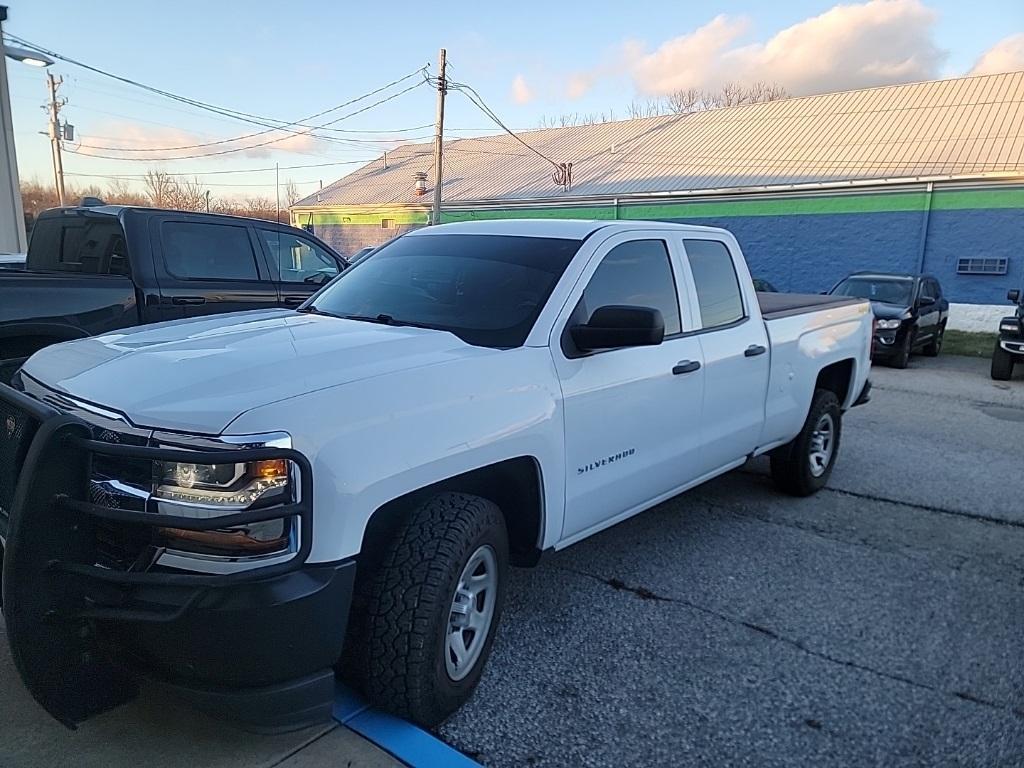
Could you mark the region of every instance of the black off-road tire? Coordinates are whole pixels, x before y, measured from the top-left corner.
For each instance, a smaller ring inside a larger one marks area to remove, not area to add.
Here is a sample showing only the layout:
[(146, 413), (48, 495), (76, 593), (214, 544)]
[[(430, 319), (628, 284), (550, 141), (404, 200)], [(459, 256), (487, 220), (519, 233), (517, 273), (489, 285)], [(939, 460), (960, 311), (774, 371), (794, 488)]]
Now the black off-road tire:
[(945, 326), (943, 323), (937, 331), (935, 335), (924, 348), (923, 351), (926, 356), (933, 357), (939, 357), (943, 345)]
[[(812, 495), (827, 484), (839, 452), (841, 433), (841, 413), (840, 404), (835, 394), (830, 390), (818, 389), (814, 395), (809, 412), (801, 431), (794, 440), (772, 452), (770, 456), (771, 475), (777, 487), (786, 494), (802, 497)], [(831, 416), (834, 433), (830, 459), (822, 475), (812, 474), (810, 460), (813, 434), (822, 417), (827, 414)]]
[(991, 377), (993, 380), (1006, 381), (1011, 380), (1015, 362), (1014, 355), (1003, 349), (997, 340), (993, 353), (991, 365)]
[[(370, 580), (358, 584), (341, 672), (375, 706), (429, 728), (439, 725), (471, 696), (486, 663), (500, 618), (508, 569), (508, 543), (505, 522), (499, 507), (484, 498), (460, 493), (442, 493), (424, 502), (405, 520), (386, 549)], [(470, 672), (460, 680), (453, 680), (446, 668), (447, 634), (456, 587), (471, 556), (483, 545), (492, 547), (497, 565), (496, 604), (484, 645)]]

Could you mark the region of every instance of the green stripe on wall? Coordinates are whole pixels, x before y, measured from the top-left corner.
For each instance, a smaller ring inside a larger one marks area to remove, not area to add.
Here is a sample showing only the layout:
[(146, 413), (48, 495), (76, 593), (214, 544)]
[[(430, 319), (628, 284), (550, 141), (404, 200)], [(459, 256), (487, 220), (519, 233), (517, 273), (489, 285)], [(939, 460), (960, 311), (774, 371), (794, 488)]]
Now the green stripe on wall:
[[(788, 196), (784, 193), (768, 198), (738, 198), (687, 202), (621, 203), (617, 210), (612, 204), (593, 206), (530, 207), (511, 201), (503, 208), (442, 210), (442, 221), (446, 223), (485, 220), (524, 218), (544, 219), (559, 218), (608, 220), (678, 219), (700, 218), (901, 212), (922, 212), (928, 208), (928, 193), (924, 190), (911, 192), (878, 192), (862, 194), (839, 194), (815, 196)], [(1024, 186), (1002, 188), (937, 190), (933, 194), (931, 204), (933, 210), (1004, 209), (1024, 209)], [(382, 218), (391, 218), (398, 224), (425, 225), (430, 217), (427, 211), (397, 210), (371, 213), (313, 212), (313, 224), (340, 224), (379, 225)], [(293, 218), (300, 224), (308, 222), (308, 213), (294, 213)]]
[(449, 223), (482, 220), (510, 219), (523, 218), (545, 219), (558, 218), (591, 219), (611, 220), (615, 218), (613, 206), (599, 207), (574, 207), (544, 208), (521, 208), (489, 209), (454, 211), (442, 210), (442, 223)]
[(932, 208), (938, 210), (989, 209), (1024, 208), (1024, 188), (1018, 187), (1012, 187), (1005, 189), (954, 190), (935, 192)]
[[(374, 224), (379, 226), (382, 219), (391, 219), (397, 224), (427, 224), (429, 214), (424, 211), (410, 211), (402, 209), (373, 213), (339, 212), (313, 212), (313, 226), (325, 224), (355, 224), (359, 225)], [(309, 222), (309, 212), (298, 212), (292, 216), (300, 225)]]

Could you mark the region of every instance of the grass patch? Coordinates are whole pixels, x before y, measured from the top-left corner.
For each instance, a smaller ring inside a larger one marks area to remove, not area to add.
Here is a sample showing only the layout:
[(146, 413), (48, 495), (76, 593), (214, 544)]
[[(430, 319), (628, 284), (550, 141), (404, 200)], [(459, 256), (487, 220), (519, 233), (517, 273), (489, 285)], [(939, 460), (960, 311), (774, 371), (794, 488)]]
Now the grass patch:
[(969, 332), (946, 329), (944, 336), (942, 353), (945, 354), (984, 358), (990, 358), (992, 354), (997, 338), (997, 333), (985, 333)]

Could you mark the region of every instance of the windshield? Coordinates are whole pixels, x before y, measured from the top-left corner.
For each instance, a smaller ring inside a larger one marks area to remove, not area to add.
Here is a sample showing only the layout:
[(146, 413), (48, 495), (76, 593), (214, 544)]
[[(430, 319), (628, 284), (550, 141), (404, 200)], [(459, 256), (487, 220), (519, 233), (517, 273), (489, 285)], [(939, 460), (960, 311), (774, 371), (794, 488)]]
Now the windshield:
[(408, 324), (450, 331), (471, 345), (502, 348), (521, 347), (560, 276), (582, 244), (581, 240), (495, 235), (440, 234), (401, 237), (381, 247), (345, 272), (315, 298), (310, 311), (400, 325)]
[(842, 282), (834, 289), (833, 294), (867, 299), (873, 301), (905, 306), (910, 306), (913, 298), (914, 280), (906, 278), (856, 277), (847, 279)]

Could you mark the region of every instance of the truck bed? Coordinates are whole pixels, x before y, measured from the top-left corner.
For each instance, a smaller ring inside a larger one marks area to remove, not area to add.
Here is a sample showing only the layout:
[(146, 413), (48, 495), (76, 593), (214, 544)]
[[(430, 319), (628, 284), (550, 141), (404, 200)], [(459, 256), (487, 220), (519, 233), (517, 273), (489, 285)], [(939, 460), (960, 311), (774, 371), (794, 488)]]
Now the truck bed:
[(853, 297), (810, 294), (759, 292), (757, 296), (763, 317), (766, 321), (794, 315), (804, 314), (835, 307), (863, 302), (865, 300)]

